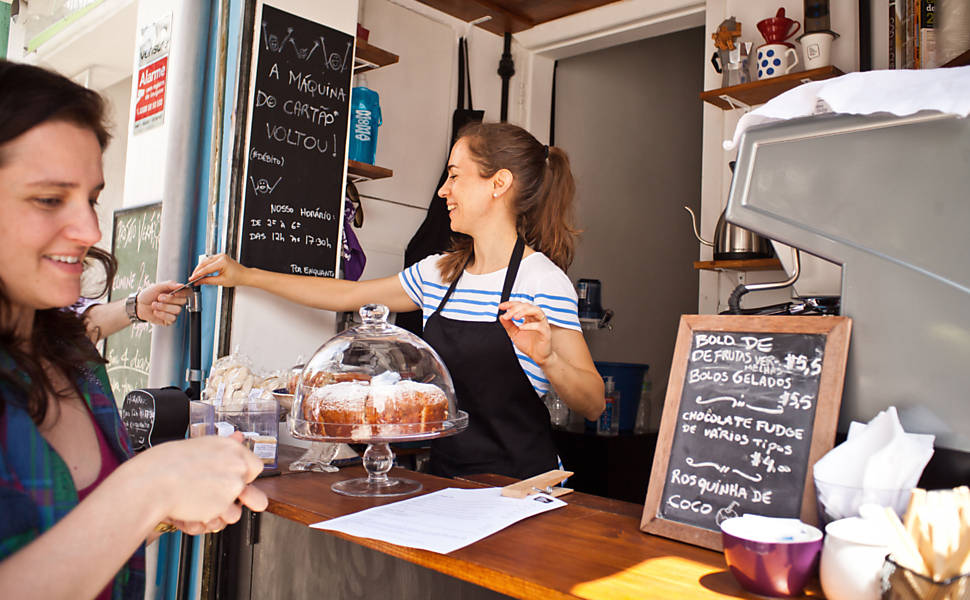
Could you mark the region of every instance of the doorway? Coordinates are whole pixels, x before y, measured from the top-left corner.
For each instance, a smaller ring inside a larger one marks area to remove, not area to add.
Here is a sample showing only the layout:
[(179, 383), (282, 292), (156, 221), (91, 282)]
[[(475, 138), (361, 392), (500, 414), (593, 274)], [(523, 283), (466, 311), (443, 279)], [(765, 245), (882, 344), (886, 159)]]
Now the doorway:
[(657, 430), (680, 315), (697, 311), (698, 276), (692, 265), (698, 251), (684, 204), (697, 211), (701, 201), (702, 104), (697, 95), (703, 89), (704, 27), (696, 27), (558, 60), (556, 70), (554, 125), (555, 143), (569, 154), (577, 186), (577, 222), (583, 231), (569, 275), (575, 284), (581, 277), (601, 280), (603, 307), (615, 310), (614, 330), (600, 329), (585, 332), (594, 360), (649, 364), (648, 376), (653, 384), (650, 421), (652, 430)]

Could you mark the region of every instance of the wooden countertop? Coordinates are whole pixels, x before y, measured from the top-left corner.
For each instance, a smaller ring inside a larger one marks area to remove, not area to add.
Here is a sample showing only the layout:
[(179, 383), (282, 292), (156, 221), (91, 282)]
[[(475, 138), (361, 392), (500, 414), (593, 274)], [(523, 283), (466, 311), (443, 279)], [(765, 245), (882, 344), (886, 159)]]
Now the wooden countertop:
[[(639, 527), (642, 506), (574, 492), (562, 497), (568, 506), (521, 521), (476, 543), (446, 555), (333, 532), (318, 531), (320, 535), (337, 535), (358, 544), (516, 598), (573, 598), (620, 600), (625, 598), (690, 599), (755, 597), (742, 590), (728, 571), (720, 553), (640, 532)], [(268, 512), (306, 525), (410, 497), (373, 499), (343, 496), (330, 490), (333, 482), (366, 475), (361, 466), (343, 467), (338, 473), (291, 473), (258, 479), (256, 485), (270, 497)], [(490, 474), (451, 480), (395, 468), (390, 474), (420, 481), (426, 493), (449, 487), (469, 488), (503, 485), (514, 480)], [(816, 585), (808, 597), (820, 597)]]

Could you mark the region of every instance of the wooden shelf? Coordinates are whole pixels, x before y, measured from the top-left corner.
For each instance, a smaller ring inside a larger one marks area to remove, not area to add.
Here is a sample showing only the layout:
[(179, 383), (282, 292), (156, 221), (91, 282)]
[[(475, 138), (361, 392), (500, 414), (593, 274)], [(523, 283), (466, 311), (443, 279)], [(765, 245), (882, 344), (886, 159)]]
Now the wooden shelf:
[(393, 177), (393, 171), (386, 168), (356, 161), (348, 159), (348, 174), (352, 182), (356, 182), (386, 178)]
[(776, 258), (769, 258), (765, 259), (751, 259), (729, 260), (705, 261), (694, 261), (694, 268), (700, 270), (724, 270), (747, 271), (772, 270), (782, 270), (782, 266), (780, 260)]
[(745, 108), (764, 103), (782, 93), (798, 86), (805, 82), (822, 80), (843, 75), (842, 71), (833, 66), (829, 66), (816, 69), (788, 74), (773, 78), (745, 83), (738, 85), (701, 92), (700, 99), (726, 110), (737, 108)]
[(397, 63), (399, 59), (398, 55), (392, 53), (370, 44), (366, 41), (358, 38), (356, 47), (354, 73), (356, 74)]

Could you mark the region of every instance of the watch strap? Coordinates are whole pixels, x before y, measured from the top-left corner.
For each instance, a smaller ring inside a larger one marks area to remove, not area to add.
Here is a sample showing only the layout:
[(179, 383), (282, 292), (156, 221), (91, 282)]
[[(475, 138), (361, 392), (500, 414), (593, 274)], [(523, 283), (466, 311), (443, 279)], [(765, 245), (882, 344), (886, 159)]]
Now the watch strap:
[(138, 316), (137, 309), (137, 300), (140, 290), (136, 290), (127, 297), (125, 303), (125, 312), (129, 319), (133, 323), (143, 323), (147, 321)]

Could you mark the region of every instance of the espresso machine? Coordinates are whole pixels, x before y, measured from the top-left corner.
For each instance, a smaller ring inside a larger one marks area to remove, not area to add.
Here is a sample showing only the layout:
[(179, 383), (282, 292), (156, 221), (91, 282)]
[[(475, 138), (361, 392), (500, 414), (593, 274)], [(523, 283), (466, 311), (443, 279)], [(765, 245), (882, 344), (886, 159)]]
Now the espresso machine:
[[(866, 422), (888, 406), (896, 406), (906, 432), (935, 434), (936, 454), (949, 462), (941, 468), (958, 484), (970, 480), (970, 260), (970, 199), (970, 120), (925, 110), (910, 116), (826, 114), (767, 124), (748, 129), (740, 139), (736, 169), (726, 210), (726, 219), (797, 250), (803, 256), (816, 257), (841, 268), (839, 313), (854, 319), (838, 430), (845, 433), (851, 420)], [(777, 252), (783, 259), (792, 252)]]

